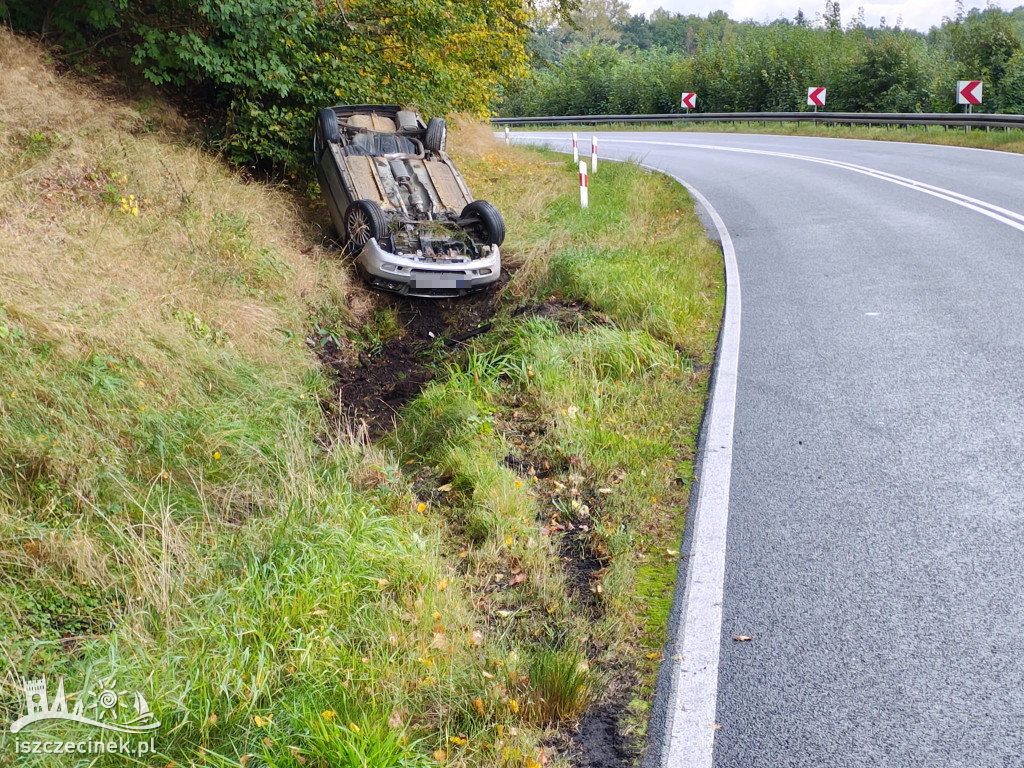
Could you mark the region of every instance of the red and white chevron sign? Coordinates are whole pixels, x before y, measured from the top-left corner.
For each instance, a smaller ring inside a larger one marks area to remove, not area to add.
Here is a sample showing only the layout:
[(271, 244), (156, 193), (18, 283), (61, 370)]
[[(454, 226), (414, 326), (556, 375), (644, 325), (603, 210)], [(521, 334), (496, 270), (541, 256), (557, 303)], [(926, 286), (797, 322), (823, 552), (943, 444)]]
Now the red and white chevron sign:
[(979, 105), (982, 103), (983, 81), (958, 81), (957, 86), (957, 103), (961, 105)]
[(807, 104), (810, 106), (824, 106), (826, 99), (826, 87), (812, 87), (808, 88), (807, 97)]
[(681, 107), (689, 109), (694, 109), (696, 105), (696, 93), (691, 92), (682, 93), (681, 102)]

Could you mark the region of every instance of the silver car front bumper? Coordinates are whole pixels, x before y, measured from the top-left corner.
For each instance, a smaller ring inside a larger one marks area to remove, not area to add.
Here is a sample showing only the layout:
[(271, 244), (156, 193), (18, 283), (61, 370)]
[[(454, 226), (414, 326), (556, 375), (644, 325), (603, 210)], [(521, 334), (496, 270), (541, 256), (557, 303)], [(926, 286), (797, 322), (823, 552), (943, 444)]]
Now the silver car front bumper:
[(458, 263), (437, 263), (394, 254), (383, 250), (374, 239), (370, 239), (356, 258), (356, 264), (366, 280), (375, 287), (411, 296), (428, 297), (460, 296), (497, 281), (500, 276), (500, 249), (496, 246), (484, 246), (486, 255), (479, 259)]

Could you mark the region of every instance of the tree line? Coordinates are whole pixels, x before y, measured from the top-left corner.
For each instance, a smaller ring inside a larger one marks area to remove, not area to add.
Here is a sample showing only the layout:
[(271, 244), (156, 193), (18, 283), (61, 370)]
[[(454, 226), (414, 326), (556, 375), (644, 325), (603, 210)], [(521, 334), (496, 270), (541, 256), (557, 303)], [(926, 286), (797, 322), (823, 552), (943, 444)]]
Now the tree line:
[(811, 18), (802, 13), (768, 23), (738, 22), (719, 11), (704, 17), (657, 11), (650, 16), (633, 15), (621, 0), (587, 0), (566, 22), (538, 27), (532, 39), (533, 75), (505, 90), (499, 109), (501, 115), (640, 114), (681, 112), (680, 93), (697, 92), (699, 111), (806, 111), (807, 87), (828, 87), (827, 110), (879, 112), (956, 112), (955, 85), (958, 80), (984, 80), (984, 104), (974, 111), (1024, 114), (1024, 6), (1007, 13), (995, 7), (965, 11), (961, 0), (957, 0), (950, 15), (926, 34), (904, 28), (901, 19), (871, 27), (865, 23), (863, 8), (845, 21), (838, 0), (831, 0)]

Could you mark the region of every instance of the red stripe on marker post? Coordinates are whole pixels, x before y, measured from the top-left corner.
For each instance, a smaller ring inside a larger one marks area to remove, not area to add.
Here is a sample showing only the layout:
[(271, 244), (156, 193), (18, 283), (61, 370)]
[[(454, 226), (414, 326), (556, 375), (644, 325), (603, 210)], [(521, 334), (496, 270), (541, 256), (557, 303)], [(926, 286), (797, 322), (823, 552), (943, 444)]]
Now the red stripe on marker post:
[(574, 162), (579, 162), (578, 141), (577, 135), (574, 131), (572, 134), (572, 140), (573, 156)]
[(597, 140), (596, 136), (592, 136), (591, 154), (592, 158), (591, 167), (591, 172), (595, 174), (597, 169), (598, 163), (598, 157)]
[(586, 161), (579, 161), (580, 198), (582, 208), (588, 208), (589, 201), (588, 188), (588, 184), (587, 165)]

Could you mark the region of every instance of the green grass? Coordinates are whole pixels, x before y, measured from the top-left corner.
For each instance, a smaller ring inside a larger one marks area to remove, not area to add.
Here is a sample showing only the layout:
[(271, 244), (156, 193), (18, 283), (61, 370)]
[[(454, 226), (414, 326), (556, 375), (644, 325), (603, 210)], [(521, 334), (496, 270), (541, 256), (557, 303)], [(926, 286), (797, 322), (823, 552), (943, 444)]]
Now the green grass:
[(602, 125), (516, 126), (514, 130), (539, 131), (575, 131), (582, 134), (606, 131), (658, 131), (687, 133), (702, 132), (804, 136), (936, 144), (997, 150), (1024, 154), (1024, 130), (982, 129), (945, 129), (941, 126), (877, 127), (840, 125), (830, 126), (791, 122), (761, 124), (756, 121), (739, 121), (735, 123), (705, 123), (701, 124), (655, 123)]
[[(433, 468), (438, 486), (448, 489), (439, 508), (479, 590), (515, 564), (530, 575), (518, 595), (500, 594), (487, 609), (494, 615), (513, 614), (502, 626), (509, 640), (547, 655), (588, 649), (589, 664), (601, 685), (584, 687), (580, 695), (603, 690), (610, 700), (647, 697), (660, 659), (692, 464), (722, 303), (721, 264), (717, 249), (705, 238), (686, 192), (675, 183), (627, 164), (606, 164), (591, 185), (591, 208), (579, 209), (573, 167), (558, 155), (516, 149), (510, 157), (546, 159), (562, 193), (544, 203), (540, 227), (523, 228), (535, 239), (515, 244), (533, 255), (528, 281), (516, 280), (524, 302), (583, 305), (564, 317), (505, 316), (468, 352), (463, 363), (431, 386), (405, 412), (391, 446), (416, 465)], [(593, 563), (582, 596), (579, 587), (577, 556)], [(544, 701), (561, 700), (574, 684), (562, 684)], [(575, 532), (553, 531), (558, 521), (572, 521)], [(574, 714), (583, 710), (586, 699), (570, 704)], [(639, 717), (629, 727), (642, 731)]]
[[(660, 643), (655, 596), (672, 579), (667, 549), (678, 539), (722, 298), (721, 263), (680, 186), (631, 166), (607, 164), (593, 180), (591, 210), (578, 210), (575, 170), (557, 156), (511, 148), (452, 132), (472, 190), (502, 207), (509, 224), (507, 263), (517, 268), (493, 330), (456, 355), (438, 355), (439, 376), (400, 415), (397, 431), (372, 445), (357, 428), (326, 422), (320, 409), (331, 383), (306, 342), (330, 337), (346, 352), (373, 351), (403, 332), (397, 312), (381, 307), (356, 317), (344, 265), (327, 257), (287, 192), (241, 180), (161, 126), (158, 109), (141, 114), (52, 74), (36, 46), (2, 32), (0, 102), (0, 457), (0, 721), (21, 715), (21, 678), (64, 676), (73, 701), (99, 683), (144, 693), (161, 725), (155, 737), (159, 753), (140, 765), (301, 768), (328, 766), (566, 766), (568, 757), (550, 752), (552, 729), (569, 729), (598, 696), (641, 689)], [(32, 726), (31, 739), (91, 738), (93, 730), (59, 722)], [(53, 766), (52, 758), (14, 754), (10, 732), (0, 729), (0, 765)], [(126, 765), (121, 757), (68, 756), (59, 763), (74, 768)], [(578, 304), (561, 316), (511, 311), (515, 304)]]

